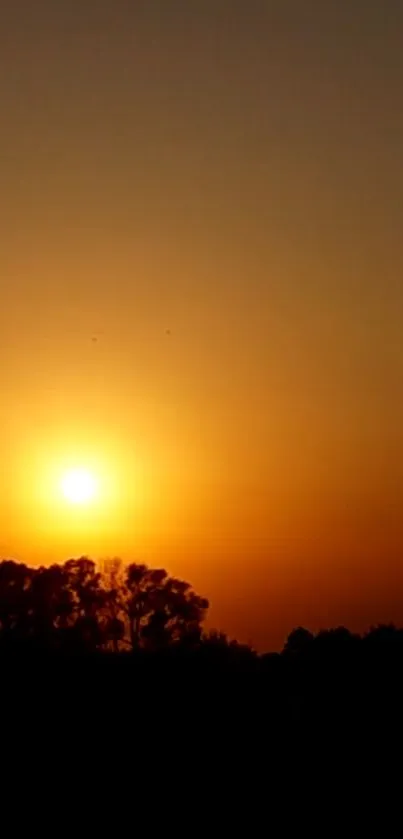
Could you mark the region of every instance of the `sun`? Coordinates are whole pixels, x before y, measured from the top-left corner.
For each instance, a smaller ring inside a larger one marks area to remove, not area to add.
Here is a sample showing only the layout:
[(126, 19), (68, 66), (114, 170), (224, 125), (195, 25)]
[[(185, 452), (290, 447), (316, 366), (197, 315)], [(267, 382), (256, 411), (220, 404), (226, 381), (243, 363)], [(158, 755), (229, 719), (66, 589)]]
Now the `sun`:
[(98, 488), (95, 476), (90, 472), (85, 469), (78, 468), (70, 470), (63, 475), (61, 482), (61, 489), (64, 496), (67, 501), (72, 504), (87, 504), (93, 501), (97, 493)]

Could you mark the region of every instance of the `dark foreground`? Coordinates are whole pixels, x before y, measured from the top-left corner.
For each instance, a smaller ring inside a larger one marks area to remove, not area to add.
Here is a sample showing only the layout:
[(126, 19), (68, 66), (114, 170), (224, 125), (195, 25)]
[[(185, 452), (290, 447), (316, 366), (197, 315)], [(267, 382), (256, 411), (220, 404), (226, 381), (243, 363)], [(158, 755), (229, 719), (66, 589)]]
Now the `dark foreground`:
[(196, 731), (202, 717), (220, 726), (222, 732), (231, 729), (254, 738), (290, 736), (333, 738), (349, 732), (389, 737), (397, 735), (403, 722), (403, 631), (392, 627), (377, 627), (361, 639), (344, 629), (330, 630), (313, 637), (302, 638), (305, 629), (292, 632), (282, 653), (258, 655), (246, 647), (229, 643), (222, 637), (209, 635), (194, 649), (173, 648), (162, 651), (138, 652), (53, 652), (19, 648), (0, 651), (1, 700), (17, 701), (23, 697), (24, 703), (32, 708), (45, 702), (49, 713), (64, 706), (79, 712), (84, 720), (101, 713), (106, 727), (113, 721), (107, 718), (114, 713), (127, 722), (139, 712), (145, 715), (157, 712), (159, 723), (173, 715)]
[[(344, 630), (309, 641), (305, 649), (286, 649), (282, 654), (262, 656), (211, 639), (192, 650), (173, 649), (162, 652), (95, 653), (3, 652), (0, 656), (2, 758), (9, 779), (18, 779), (21, 774), (41, 787), (34, 804), (58, 798), (63, 821), (71, 812), (84, 833), (115, 831), (134, 819), (136, 835), (142, 824), (151, 835), (164, 833), (175, 826), (181, 835), (198, 835), (220, 825), (222, 835), (254, 836), (263, 833), (269, 836), (287, 835), (289, 828), (301, 835), (315, 823), (321, 836), (345, 834), (344, 827), (356, 819), (356, 835), (362, 835), (363, 824), (373, 824), (375, 805), (382, 811), (376, 833), (381, 836), (395, 835), (385, 820), (391, 817), (391, 799), (398, 805), (400, 794), (403, 704), (403, 633), (391, 628), (381, 628), (363, 640), (345, 636)], [(84, 829), (81, 811), (86, 807), (88, 824)], [(3, 747), (8, 741), (11, 757)]]
[[(164, 784), (175, 783), (179, 792), (184, 785), (227, 784), (230, 779), (262, 785), (271, 774), (284, 785), (318, 784), (330, 769), (340, 771), (340, 781), (350, 775), (354, 784), (366, 772), (381, 771), (389, 777), (394, 759), (399, 760), (403, 713), (403, 631), (393, 626), (378, 626), (360, 637), (341, 627), (314, 635), (301, 627), (291, 632), (281, 653), (260, 655), (248, 647), (202, 628), (209, 603), (187, 584), (168, 575), (164, 570), (116, 563), (100, 572), (90, 560), (82, 559), (49, 568), (34, 569), (11, 561), (0, 563), (0, 699), (2, 743), (10, 745), (18, 772), (36, 773), (41, 762), (56, 773), (66, 772), (76, 779), (78, 773), (98, 778), (99, 789), (107, 789), (110, 783), (127, 784), (136, 774), (152, 788), (158, 777)], [(3, 761), (9, 775), (10, 762)]]

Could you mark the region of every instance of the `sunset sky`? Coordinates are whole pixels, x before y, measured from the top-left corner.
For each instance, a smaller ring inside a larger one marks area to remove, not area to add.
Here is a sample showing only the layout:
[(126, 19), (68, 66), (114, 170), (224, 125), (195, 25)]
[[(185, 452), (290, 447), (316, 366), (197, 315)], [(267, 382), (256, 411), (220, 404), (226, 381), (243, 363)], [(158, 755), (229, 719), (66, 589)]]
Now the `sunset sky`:
[[(83, 554), (144, 560), (187, 578), (212, 602), (211, 623), (259, 646), (278, 646), (293, 625), (321, 626), (344, 623), (355, 629), (383, 620), (403, 620), (403, 3), (397, 0), (2, 0), (0, 7), (0, 291), (0, 555), (37, 563)], [(59, 489), (62, 478), (72, 468), (87, 468), (98, 480), (98, 495), (89, 505), (70, 505)]]

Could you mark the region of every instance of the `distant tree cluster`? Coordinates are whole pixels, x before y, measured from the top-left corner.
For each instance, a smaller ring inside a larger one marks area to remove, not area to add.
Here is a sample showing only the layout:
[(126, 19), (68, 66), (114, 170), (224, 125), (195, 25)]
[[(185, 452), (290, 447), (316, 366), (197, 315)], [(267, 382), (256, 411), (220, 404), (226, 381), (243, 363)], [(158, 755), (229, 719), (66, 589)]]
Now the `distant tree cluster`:
[(79, 651), (92, 652), (100, 650), (159, 650), (176, 644), (191, 645), (200, 640), (203, 622), (208, 608), (208, 601), (196, 594), (188, 583), (170, 576), (162, 569), (151, 569), (141, 564), (124, 565), (118, 560), (107, 562), (101, 572), (89, 558), (70, 559), (65, 564), (36, 568), (12, 561), (0, 561), (0, 648), (32, 647), (53, 651)]

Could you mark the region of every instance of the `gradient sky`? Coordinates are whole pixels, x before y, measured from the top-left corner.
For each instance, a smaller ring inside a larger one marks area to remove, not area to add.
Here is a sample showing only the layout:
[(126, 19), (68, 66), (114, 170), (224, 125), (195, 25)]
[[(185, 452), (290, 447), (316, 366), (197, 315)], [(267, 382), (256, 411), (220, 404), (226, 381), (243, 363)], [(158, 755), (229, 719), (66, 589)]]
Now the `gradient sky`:
[[(38, 562), (86, 552), (96, 557), (114, 554), (164, 565), (187, 578), (212, 601), (211, 621), (231, 634), (264, 646), (278, 646), (292, 625), (322, 626), (344, 622), (356, 629), (381, 620), (403, 620), (403, 529), (401, 524), (403, 499), (403, 2), (397, 0), (37, 0), (2, 0), (0, 8), (0, 237), (0, 457), (1, 461), (0, 554)], [(53, 475), (79, 461), (102, 473), (104, 494), (98, 508), (78, 514), (54, 503)]]

